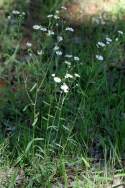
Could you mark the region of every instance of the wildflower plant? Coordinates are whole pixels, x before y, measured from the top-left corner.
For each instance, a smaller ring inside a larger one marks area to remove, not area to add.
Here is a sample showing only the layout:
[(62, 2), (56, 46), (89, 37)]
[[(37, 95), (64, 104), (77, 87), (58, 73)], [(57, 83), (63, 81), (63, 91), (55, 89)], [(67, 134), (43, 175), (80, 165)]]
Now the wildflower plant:
[[(13, 10), (7, 15), (3, 30), (0, 34), (1, 43), (0, 45), (2, 53), (0, 57), (1, 62), (0, 75), (0, 124), (7, 138), (6, 158), (14, 158), (14, 165), (19, 166), (25, 169), (28, 176), (29, 186), (45, 187), (51, 187), (51, 180), (59, 174), (55, 158), (59, 156), (59, 163), (65, 155), (69, 157), (71, 162), (71, 156), (77, 158), (79, 165), (79, 159), (82, 155), (82, 164), (87, 170), (87, 178), (88, 176), (88, 170), (91, 164), (83, 156), (86, 155), (88, 160), (98, 159), (93, 153), (101, 154), (101, 158), (104, 153), (102, 150), (106, 151), (104, 158), (115, 156), (118, 161), (117, 153), (124, 153), (124, 138), (125, 130), (124, 126), (125, 114), (124, 95), (125, 97), (124, 86), (124, 72), (117, 70), (118, 62), (124, 62), (124, 54), (125, 32), (123, 28), (116, 24), (113, 30), (111, 25), (103, 25), (97, 24), (93, 27), (89, 25), (79, 29), (65, 22), (61, 17), (60, 10), (67, 11), (67, 7), (61, 6), (61, 7), (49, 13), (45, 17), (45, 22), (37, 22), (32, 25), (32, 38), (23, 38), (22, 26), (28, 14), (17, 9)], [(67, 181), (65, 165), (71, 167), (69, 163), (62, 162), (63, 170), (62, 176)], [(54, 164), (55, 169), (51, 167), (52, 160)], [(47, 1), (49, 5), (54, 1)], [(51, 162), (50, 167), (48, 163), (49, 159)], [(42, 184), (46, 182), (45, 186)], [(115, 160), (113, 159), (113, 165)]]
[[(23, 77), (25, 85), (25, 90), (27, 98), (28, 98), (26, 107), (24, 107), (23, 112), (25, 114), (30, 114), (31, 127), (33, 128), (33, 137), (43, 137), (49, 144), (53, 145), (59, 142), (67, 145), (67, 139), (64, 143), (64, 138), (69, 136), (73, 133), (68, 131), (69, 127), (69, 122), (67, 122), (66, 114), (70, 113), (70, 108), (66, 113), (67, 105), (72, 105), (72, 101), (74, 97), (74, 92), (78, 93), (77, 92), (79, 83), (81, 76), (79, 73), (78, 68), (81, 62), (80, 56), (72, 50), (72, 38), (75, 33), (75, 29), (70, 26), (64, 22), (60, 16), (60, 8), (52, 14), (51, 13), (46, 17), (47, 21), (46, 25), (42, 24), (37, 24), (37, 23), (32, 26), (33, 37), (32, 41), (28, 40), (25, 44), (27, 52), (27, 55), (30, 57), (26, 60), (27, 64), (23, 67), (27, 67), (28, 75), (24, 73)], [(77, 113), (77, 107), (78, 103), (77, 102), (73, 113)], [(42, 132), (38, 134), (38, 129), (44, 130), (44, 135)], [(60, 140), (62, 132), (64, 132), (62, 139)], [(71, 38), (70, 46), (67, 45)]]

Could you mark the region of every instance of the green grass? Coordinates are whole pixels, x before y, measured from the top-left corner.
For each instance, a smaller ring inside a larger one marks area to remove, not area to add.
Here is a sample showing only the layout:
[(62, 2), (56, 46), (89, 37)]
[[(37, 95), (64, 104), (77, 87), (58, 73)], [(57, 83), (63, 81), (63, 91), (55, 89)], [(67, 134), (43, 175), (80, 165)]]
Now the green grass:
[[(45, 26), (55, 32), (54, 36), (47, 36), (46, 32), (36, 31), (32, 31), (32, 40), (25, 36), (23, 25), (25, 18), (13, 15), (10, 11), (11, 19), (9, 20), (5, 16), (0, 22), (0, 39), (2, 42), (0, 45), (0, 83), (7, 82), (0, 89), (0, 123), (1, 127), (0, 138), (0, 172), (13, 167), (15, 170), (8, 184), (2, 187), (14, 187), (17, 175), (17, 169), (23, 169), (26, 177), (24, 187), (32, 188), (51, 188), (53, 184), (57, 187), (61, 187), (62, 183), (67, 188), (72, 182), (74, 188), (79, 188), (83, 187), (87, 188), (110, 187), (111, 184), (115, 186), (124, 182), (124, 161), (125, 149), (124, 147), (125, 141), (124, 137), (125, 133), (125, 88), (124, 61), (125, 57), (124, 53), (125, 31), (124, 21), (118, 20), (114, 23), (107, 21), (105, 25), (96, 25), (92, 24), (84, 25), (74, 29), (73, 33), (64, 29), (70, 25), (62, 21), (46, 18)], [(61, 56), (57, 56), (53, 49), (57, 42), (57, 36), (63, 36), (64, 40), (59, 43), (60, 49), (64, 54)], [(96, 44), (100, 41), (106, 42), (106, 37), (112, 38), (112, 42), (104, 47), (97, 48)], [(68, 84), (69, 90), (67, 93), (63, 92), (60, 87), (64, 83)], [(56, 74), (57, 77), (61, 78), (61, 83), (55, 83), (52, 74)], [(105, 59), (101, 61), (96, 59), (96, 55), (102, 55)], [(66, 73), (72, 74), (73, 78), (65, 78)], [(64, 56), (71, 53), (73, 57), (69, 59)], [(32, 42), (32, 47), (26, 47), (27, 42)], [(66, 60), (71, 62), (71, 67), (64, 63)], [(74, 60), (74, 56), (80, 58), (79, 62)], [(43, 52), (42, 56), (37, 53), (42, 49)], [(74, 77), (75, 72), (81, 77)], [(60, 26), (55, 26), (58, 21)], [(118, 33), (119, 29), (123, 34)], [(26, 43), (22, 42), (25, 38)]]

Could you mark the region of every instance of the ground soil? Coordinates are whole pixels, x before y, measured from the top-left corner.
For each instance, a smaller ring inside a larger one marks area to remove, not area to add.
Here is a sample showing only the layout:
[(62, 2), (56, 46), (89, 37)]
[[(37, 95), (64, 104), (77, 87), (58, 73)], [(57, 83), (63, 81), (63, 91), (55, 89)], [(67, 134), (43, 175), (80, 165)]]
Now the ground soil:
[(62, 13), (63, 17), (72, 23), (78, 24), (84, 22), (85, 22), (91, 19), (96, 16), (104, 15), (104, 16), (112, 14), (113, 10), (115, 12), (116, 10), (121, 9), (125, 10), (125, 4), (124, 0), (98, 0), (100, 1), (94, 0), (73, 0), (69, 3), (66, 3), (67, 11), (64, 12), (66, 13)]

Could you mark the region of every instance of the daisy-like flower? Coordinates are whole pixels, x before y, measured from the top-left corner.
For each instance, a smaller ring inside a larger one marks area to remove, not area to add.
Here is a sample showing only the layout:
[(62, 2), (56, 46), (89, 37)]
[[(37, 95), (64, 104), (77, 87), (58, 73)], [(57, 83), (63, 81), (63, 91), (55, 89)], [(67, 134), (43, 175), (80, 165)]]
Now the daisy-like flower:
[(105, 58), (101, 55), (96, 55), (96, 59), (100, 61), (103, 61), (104, 59)]
[(63, 62), (69, 66), (71, 66), (71, 62), (67, 61), (65, 61)]
[(57, 36), (57, 38), (58, 42), (59, 42), (63, 41), (63, 37), (61, 36)]
[(42, 55), (43, 53), (43, 51), (42, 50), (38, 50), (37, 53), (38, 55)]
[(50, 75), (53, 77), (55, 77), (55, 73), (54, 73)]
[(74, 29), (70, 27), (66, 27), (66, 29), (64, 30), (74, 32)]
[(114, 40), (117, 41), (119, 40), (118, 37)]
[(56, 20), (61, 18), (57, 15), (54, 15), (54, 17)]
[(48, 31), (46, 30), (48, 29), (42, 26), (40, 26), (40, 30), (44, 32)]
[(76, 73), (73, 75), (78, 78), (80, 78), (80, 75)]
[(36, 30), (40, 30), (41, 26), (39, 25), (33, 25), (33, 29)]
[(110, 44), (112, 41), (112, 39), (108, 37), (106, 37), (106, 44)]
[(27, 41), (26, 46), (30, 48), (31, 46), (32, 48), (32, 43), (28, 42)]
[(6, 17), (8, 18), (9, 21), (11, 18), (11, 16)]
[(49, 29), (47, 35), (49, 36), (54, 35), (54, 31), (50, 30)]
[(62, 56), (62, 51), (56, 51), (56, 53), (58, 56)]
[(64, 6), (62, 6), (61, 9), (66, 10), (68, 9)]
[(105, 43), (99, 41), (97, 44), (97, 47), (105, 47), (106, 46)]
[(71, 74), (67, 73), (66, 72), (65, 79), (69, 78), (73, 78), (73, 76)]
[(68, 58), (72, 58), (73, 56), (69, 54), (66, 54), (65, 57)]
[(59, 14), (59, 10), (56, 10), (56, 14)]
[(59, 46), (56, 45), (53, 49), (55, 51), (59, 50)]
[(22, 15), (25, 16), (27, 14), (24, 12), (22, 12)]
[(79, 57), (75, 56), (74, 55), (74, 60), (77, 61), (81, 60), (80, 59)]
[(68, 93), (69, 92), (69, 88), (67, 84), (65, 83), (64, 82), (61, 86), (61, 90), (65, 93)]
[(57, 83), (61, 83), (61, 79), (58, 77), (54, 77), (54, 81)]
[(18, 10), (14, 10), (13, 9), (12, 14), (17, 15), (21, 14), (20, 13)]
[(119, 30), (118, 29), (118, 33), (122, 35), (124, 34), (123, 31)]
[(48, 18), (52, 18), (53, 16), (53, 14), (50, 14), (46, 17)]

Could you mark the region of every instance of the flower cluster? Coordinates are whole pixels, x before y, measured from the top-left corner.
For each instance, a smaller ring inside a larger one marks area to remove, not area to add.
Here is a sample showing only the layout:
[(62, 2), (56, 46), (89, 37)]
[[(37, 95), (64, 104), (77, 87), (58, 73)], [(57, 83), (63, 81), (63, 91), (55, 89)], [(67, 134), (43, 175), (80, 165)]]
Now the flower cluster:
[[(67, 93), (71, 90), (71, 86), (73, 82), (80, 78), (80, 75), (77, 73), (71, 73), (69, 72), (73, 72), (72, 67), (72, 62), (74, 62), (75, 63), (80, 61), (80, 60), (79, 56), (74, 56), (72, 53), (66, 54), (62, 47), (65, 37), (65, 33), (69, 32), (69, 34), (75, 31), (72, 27), (63, 25), (63, 31), (59, 31), (54, 28), (55, 24), (57, 27), (61, 22), (57, 20), (60, 20), (60, 15), (59, 17), (60, 10), (56, 10), (54, 14), (51, 14), (47, 15), (47, 17), (49, 21), (48, 27), (38, 24), (32, 26), (33, 29), (35, 33), (39, 32), (39, 34), (45, 36), (44, 39), (49, 41), (53, 41), (54, 45), (50, 45), (52, 49), (52, 55), (53, 53), (55, 58), (59, 57), (58, 58), (56, 63), (58, 63), (58, 61), (63, 61), (61, 64), (61, 65), (66, 68), (64, 70), (65, 74), (60, 76), (56, 75), (55, 73), (51, 74), (53, 80), (56, 85), (56, 87), (60, 88), (60, 91), (66, 93)], [(41, 49), (42, 50), (37, 50), (37, 55), (41, 56), (42, 54), (43, 56), (43, 50)], [(33, 43), (27, 42), (26, 45), (29, 48), (31, 48)], [(67, 9), (67, 8), (63, 6), (60, 8), (66, 11)], [(44, 49), (44, 54), (47, 50), (48, 49)], [(56, 23), (54, 22), (51, 21), (56, 20)], [(52, 22), (52, 24), (50, 23)], [(70, 69), (71, 67), (71, 71)], [(43, 33), (45, 34), (42, 34)], [(66, 65), (68, 66), (65, 66)], [(60, 67), (61, 69), (61, 66)]]
[(25, 12), (21, 12), (18, 10), (13, 10), (12, 13), (14, 15), (21, 16), (25, 16), (27, 14)]
[(104, 59), (105, 58), (101, 55), (96, 55), (96, 59), (100, 61), (103, 61)]
[[(112, 38), (111, 40), (111, 38), (107, 36), (103, 41), (101, 41), (97, 42), (96, 46), (98, 47), (96, 48), (106, 48), (106, 46), (108, 46), (112, 44), (113, 40)], [(103, 55), (99, 54), (96, 54), (96, 59), (99, 61), (103, 61), (104, 59)], [(119, 35), (123, 35), (125, 33), (123, 31), (119, 30), (117, 31)], [(119, 36), (115, 38), (116, 43), (118, 41), (119, 41)]]
[(74, 80), (81, 77), (80, 76), (78, 73), (74, 73), (74, 75), (71, 74), (67, 72), (64, 76), (65, 77), (61, 78), (57, 76), (56, 75), (55, 73), (50, 76), (52, 76), (54, 81), (56, 84), (60, 84), (61, 82), (60, 88), (64, 93), (68, 93), (69, 91), (69, 87), (67, 83), (66, 84), (67, 80), (70, 80), (68, 79), (72, 80), (71, 79)]

